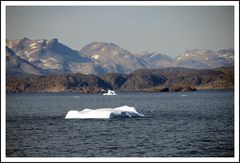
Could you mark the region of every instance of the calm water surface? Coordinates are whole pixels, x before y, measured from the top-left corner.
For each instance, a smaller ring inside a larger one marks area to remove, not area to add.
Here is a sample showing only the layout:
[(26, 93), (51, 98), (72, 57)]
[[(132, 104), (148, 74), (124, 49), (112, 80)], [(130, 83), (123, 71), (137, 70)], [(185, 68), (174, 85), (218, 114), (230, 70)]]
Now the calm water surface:
[[(7, 94), (6, 148), (7, 157), (82, 157), (178, 157), (234, 157), (234, 95), (232, 90), (227, 91), (203, 91), (180, 93), (181, 92), (171, 93), (120, 93), (116, 96), (105, 96), (98, 94), (56, 93), (26, 94)], [(80, 119), (65, 120), (66, 113), (70, 110), (81, 110), (85, 108), (90, 108), (95, 109), (105, 107), (118, 107), (125, 105), (132, 106), (136, 108), (138, 112), (145, 114), (145, 117), (133, 118), (125, 118), (98, 120), (97, 119), (79, 120)]]

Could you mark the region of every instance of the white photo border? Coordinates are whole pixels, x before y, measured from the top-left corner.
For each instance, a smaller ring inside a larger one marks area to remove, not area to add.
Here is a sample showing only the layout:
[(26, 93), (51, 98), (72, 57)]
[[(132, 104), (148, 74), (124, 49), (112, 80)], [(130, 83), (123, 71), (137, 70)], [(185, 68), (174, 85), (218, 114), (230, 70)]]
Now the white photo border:
[[(125, 162), (238, 162), (239, 160), (239, 5), (238, 1), (1, 1), (1, 68), (1, 160), (4, 162), (120, 162), (118, 161)], [(234, 121), (234, 157), (178, 157), (110, 157), (112, 158), (104, 157), (48, 157), (6, 157), (6, 59), (6, 48), (4, 48), (6, 45), (6, 6), (180, 6), (234, 6), (234, 70)]]

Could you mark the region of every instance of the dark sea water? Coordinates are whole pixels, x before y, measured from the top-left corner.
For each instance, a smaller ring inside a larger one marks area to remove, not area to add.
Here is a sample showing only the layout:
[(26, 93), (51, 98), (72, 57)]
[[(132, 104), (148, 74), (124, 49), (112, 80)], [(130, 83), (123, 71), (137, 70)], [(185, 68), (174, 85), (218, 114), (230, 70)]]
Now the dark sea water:
[[(7, 157), (104, 157), (234, 157), (234, 95), (232, 90), (224, 91), (217, 91), (208, 91), (165, 93), (151, 94), (153, 93), (120, 93), (116, 96), (104, 96), (100, 94), (55, 93), (27, 94), (7, 94), (6, 148)], [(85, 108), (90, 108), (94, 109), (106, 107), (118, 107), (123, 105), (134, 106), (139, 113), (143, 113), (145, 117), (129, 118), (103, 119), (65, 119), (65, 116), (69, 110), (81, 110)]]

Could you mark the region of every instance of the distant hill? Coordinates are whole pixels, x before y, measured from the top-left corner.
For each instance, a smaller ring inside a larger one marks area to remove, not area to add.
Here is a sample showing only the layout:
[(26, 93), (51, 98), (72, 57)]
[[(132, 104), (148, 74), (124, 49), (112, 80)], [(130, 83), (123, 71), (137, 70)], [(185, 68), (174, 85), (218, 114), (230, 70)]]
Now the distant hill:
[(232, 49), (225, 49), (217, 51), (208, 50), (204, 49), (197, 49), (193, 50), (189, 50), (184, 53), (185, 54), (179, 55), (176, 59), (177, 61), (176, 66), (179, 67), (193, 68), (200, 69), (208, 69), (220, 67), (229, 66), (233, 66), (234, 60), (234, 50)]
[(74, 74), (56, 75), (42, 76), (32, 75), (24, 78), (14, 77), (7, 79), (7, 92), (74, 92), (93, 93), (102, 92), (103, 90), (112, 89), (119, 91), (129, 91), (133, 92), (138, 91), (154, 92), (171, 91), (191, 91), (199, 89), (234, 89), (234, 71), (233, 67), (223, 67), (218, 69), (206, 70), (208, 69), (203, 70), (180, 68), (147, 69), (137, 70), (129, 74), (122, 74), (110, 73), (98, 76), (94, 75)]
[(75, 50), (59, 42), (58, 39), (47, 40), (43, 39), (33, 40), (26, 38), (15, 40), (6, 40), (7, 62), (7, 75), (23, 77), (29, 75), (39, 75), (62, 74), (71, 74), (76, 73), (102, 75), (108, 73), (115, 73), (128, 74), (138, 69), (153, 69), (160, 68), (179, 67), (195, 69), (211, 69), (221, 67), (233, 66), (234, 60), (234, 49), (225, 49), (217, 51), (206, 50), (198, 49), (186, 51), (184, 54), (180, 55), (176, 58), (169, 57), (168, 55), (157, 52), (150, 52), (146, 51), (142, 52), (134, 53), (124, 49), (113, 43), (97, 42), (92, 42), (85, 46), (80, 50)]
[(168, 67), (172, 67), (176, 66), (174, 64), (175, 59), (167, 55), (156, 52), (155, 52), (144, 51), (140, 52), (134, 54), (143, 60), (147, 63), (153, 68), (159, 68)]
[(154, 68), (178, 67), (179, 67), (195, 69), (211, 69), (219, 67), (233, 66), (234, 60), (234, 50), (230, 48), (231, 49), (225, 49), (217, 51), (208, 50), (204, 49), (200, 49), (188, 50), (184, 53), (180, 55), (175, 58), (172, 58), (167, 55), (156, 52), (148, 52), (148, 51), (136, 53), (135, 55), (138, 56), (145, 61), (150, 64)]

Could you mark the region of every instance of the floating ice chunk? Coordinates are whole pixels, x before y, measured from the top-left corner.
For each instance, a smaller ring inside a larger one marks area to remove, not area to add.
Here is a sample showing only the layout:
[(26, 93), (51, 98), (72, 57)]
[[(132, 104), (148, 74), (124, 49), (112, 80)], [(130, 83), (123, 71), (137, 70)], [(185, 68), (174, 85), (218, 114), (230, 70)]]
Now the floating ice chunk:
[(103, 95), (118, 95), (114, 92), (116, 91), (110, 90), (109, 89), (107, 93), (103, 93)]
[(105, 108), (93, 109), (89, 109), (87, 108), (81, 111), (71, 110), (68, 112), (65, 118), (66, 119), (103, 119), (120, 118), (126, 118), (137, 117), (141, 117), (145, 115), (138, 113), (134, 107), (124, 106), (120, 106), (122, 107), (112, 108)]

